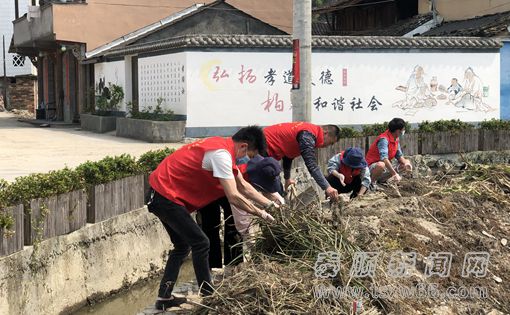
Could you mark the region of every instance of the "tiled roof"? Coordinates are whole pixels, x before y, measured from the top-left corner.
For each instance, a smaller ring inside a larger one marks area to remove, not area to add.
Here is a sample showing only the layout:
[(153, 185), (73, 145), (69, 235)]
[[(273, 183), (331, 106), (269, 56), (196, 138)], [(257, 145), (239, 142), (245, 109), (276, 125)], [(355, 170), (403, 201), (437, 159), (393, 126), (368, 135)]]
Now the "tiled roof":
[(422, 34), (422, 36), (466, 36), (489, 37), (493, 37), (503, 33), (508, 32), (507, 28), (510, 24), (510, 11), (484, 16), (471, 19), (443, 23), (443, 24), (434, 28), (427, 32)]
[(344, 31), (340, 32), (332, 30), (328, 23), (324, 22), (316, 22), (312, 24), (312, 35), (328, 35), (351, 36), (402, 36), (410, 32), (429, 21), (433, 19), (432, 13), (427, 14), (417, 15), (413, 17), (403, 20), (399, 21), (392, 25), (387, 27), (369, 30), (361, 31)]
[(420, 26), (432, 20), (433, 16), (432, 12), (427, 14), (417, 15), (413, 17), (403, 20), (399, 21), (392, 25), (388, 27), (375, 30), (360, 32), (355, 35), (376, 36), (402, 36), (414, 30)]
[(380, 0), (340, 0), (315, 8), (311, 11), (315, 14), (320, 14), (340, 10), (348, 6), (354, 5), (362, 3), (380, 2)]
[[(341, 36), (314, 36), (312, 46), (316, 49), (374, 49), (378, 48), (387, 49), (408, 49), (412, 48), (419, 49), (496, 49), (501, 47), (500, 40), (492, 39), (457, 37), (442, 38), (436, 37), (416, 37), (412, 38), (396, 37), (363, 37)], [(188, 35), (142, 44), (112, 49), (102, 55), (110, 57), (154, 51), (193, 48), (291, 48), (292, 44), (291, 36), (284, 35), (280, 36), (254, 35)]]

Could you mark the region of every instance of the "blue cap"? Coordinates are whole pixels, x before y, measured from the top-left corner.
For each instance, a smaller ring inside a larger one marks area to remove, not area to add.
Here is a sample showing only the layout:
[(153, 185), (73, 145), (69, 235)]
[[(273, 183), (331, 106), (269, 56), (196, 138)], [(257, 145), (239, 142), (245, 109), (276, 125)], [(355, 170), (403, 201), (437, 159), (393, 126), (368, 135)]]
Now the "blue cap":
[(354, 147), (352, 148), (348, 148), (348, 149), (344, 151), (343, 156), (341, 163), (345, 165), (354, 169), (366, 168), (367, 164), (363, 152), (360, 148)]
[(248, 161), (247, 166), (247, 172), (250, 183), (254, 184), (255, 187), (262, 188), (266, 192), (271, 193), (278, 192), (282, 192), (282, 187), (279, 174), (280, 175), (282, 168), (280, 164), (274, 158), (270, 157), (264, 157), (257, 155)]

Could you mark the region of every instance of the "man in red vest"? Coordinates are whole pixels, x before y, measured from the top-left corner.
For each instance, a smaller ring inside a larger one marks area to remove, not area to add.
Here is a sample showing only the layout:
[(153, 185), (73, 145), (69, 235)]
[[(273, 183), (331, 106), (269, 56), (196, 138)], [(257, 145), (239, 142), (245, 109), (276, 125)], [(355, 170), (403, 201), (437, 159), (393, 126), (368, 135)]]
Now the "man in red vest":
[(334, 187), (340, 193), (347, 193), (352, 192), (350, 196), (351, 199), (365, 194), (371, 183), (370, 174), (362, 149), (355, 147), (353, 148), (349, 148), (334, 156), (328, 161), (328, 175), (326, 178), (332, 187)]
[(171, 294), (183, 260), (191, 250), (194, 269), (202, 295), (208, 295), (212, 294), (211, 278), (208, 260), (210, 242), (208, 238), (192, 218), (190, 214), (223, 196), (227, 197), (230, 203), (240, 209), (269, 221), (274, 221), (273, 217), (265, 211), (275, 206), (273, 202), (266, 198), (244, 180), (236, 165), (236, 159), (247, 155), (248, 151), (253, 152), (263, 151), (265, 147), (264, 135), (261, 128), (254, 126), (243, 128), (230, 138), (213, 137), (204, 139), (184, 146), (165, 158), (149, 178), (149, 182), (152, 188), (152, 195), (148, 205), (149, 211), (156, 215), (162, 222), (169, 235), (174, 247), (169, 256), (160, 286), (155, 308), (164, 309), (184, 303), (187, 299), (175, 297)]
[(285, 191), (289, 185), (294, 183), (291, 178), (291, 168), (293, 159), (301, 155), (310, 174), (321, 188), (325, 191), (327, 196), (332, 200), (337, 201), (339, 192), (330, 185), (322, 173), (317, 161), (315, 154), (315, 149), (325, 147), (332, 145), (339, 140), (340, 129), (334, 125), (330, 125), (318, 126), (310, 123), (302, 122), (293, 122), (291, 123), (283, 123), (267, 127), (264, 130), (267, 143), (267, 155), (278, 160), (283, 160), (283, 166), (285, 182)]
[[(388, 124), (388, 128), (385, 132), (378, 136), (376, 140), (372, 143), (367, 153), (366, 158), (371, 174), (371, 179), (373, 184), (376, 185), (376, 180), (382, 182), (388, 180), (400, 181), (401, 177), (398, 172), (405, 171), (412, 171), (412, 166), (409, 160), (404, 158), (400, 145), (399, 140), (405, 133), (405, 121), (400, 118), (393, 118)], [(398, 161), (398, 166), (391, 163), (394, 158)]]

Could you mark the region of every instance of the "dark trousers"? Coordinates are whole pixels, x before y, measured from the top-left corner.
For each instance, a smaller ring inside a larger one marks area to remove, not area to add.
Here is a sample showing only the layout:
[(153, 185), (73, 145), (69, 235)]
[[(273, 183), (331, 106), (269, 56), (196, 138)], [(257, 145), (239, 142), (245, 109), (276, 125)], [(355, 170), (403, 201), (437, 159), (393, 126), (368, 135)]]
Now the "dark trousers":
[(342, 185), (337, 177), (331, 174), (326, 177), (326, 178), (330, 185), (334, 188), (340, 193), (347, 193), (352, 192), (350, 196), (351, 199), (356, 197), (358, 194), (360, 190), (362, 185), (361, 182), (361, 176), (357, 176), (353, 178), (352, 182), (343, 187)]
[(209, 240), (184, 207), (172, 202), (155, 192), (153, 199), (148, 206), (149, 210), (159, 218), (169, 235), (174, 248), (170, 253), (160, 285), (158, 296), (165, 298), (170, 297), (172, 291), (180, 270), (183, 261), (187, 256), (191, 249), (193, 265), (198, 284), (201, 288), (201, 293), (206, 295), (212, 291), (210, 284), (211, 280), (209, 265)]
[[(230, 205), (227, 198), (223, 197), (215, 201), (198, 211), (200, 215), (200, 225), (203, 231), (210, 241), (209, 264), (211, 268), (221, 268), (225, 265), (236, 265), (242, 262), (242, 247), (241, 243), (242, 239), (240, 235), (236, 229)], [(222, 255), (220, 235), (221, 217), (221, 211), (220, 206), (223, 210), (224, 218), (224, 235), (223, 258), (223, 263), (222, 260)]]

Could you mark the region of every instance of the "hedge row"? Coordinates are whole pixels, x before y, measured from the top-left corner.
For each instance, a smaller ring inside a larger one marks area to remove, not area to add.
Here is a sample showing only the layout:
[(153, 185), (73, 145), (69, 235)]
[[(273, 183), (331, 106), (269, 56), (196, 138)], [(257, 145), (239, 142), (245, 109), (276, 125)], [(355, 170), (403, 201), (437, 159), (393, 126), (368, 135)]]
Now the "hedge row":
[(4, 180), (0, 179), (0, 228), (4, 228), (9, 229), (12, 224), (12, 219), (2, 211), (6, 206), (21, 204), (27, 204), (34, 199), (43, 198), (73, 191), (96, 185), (103, 184), (133, 175), (149, 173), (154, 170), (163, 159), (175, 150), (166, 148), (158, 150), (152, 150), (145, 153), (137, 160), (132, 156), (125, 154), (113, 157), (108, 156), (101, 160), (96, 162), (88, 161), (80, 165), (75, 169), (66, 168), (56, 171), (51, 171), (47, 173), (40, 173), (19, 177), (12, 183), (8, 183)]
[[(424, 121), (419, 124), (416, 130), (412, 128), (409, 124), (406, 124), (406, 132), (414, 132), (429, 133), (447, 131), (459, 131), (475, 129), (475, 125), (458, 120), (439, 120), (434, 122)], [(340, 128), (340, 138), (350, 138), (364, 136), (377, 136), (386, 130), (389, 123), (385, 122), (380, 124), (364, 125), (361, 131), (350, 127), (344, 127)], [(478, 128), (484, 130), (510, 130), (510, 121), (491, 119), (493, 120), (484, 121), (479, 124)]]

